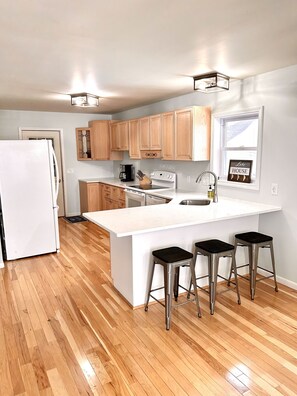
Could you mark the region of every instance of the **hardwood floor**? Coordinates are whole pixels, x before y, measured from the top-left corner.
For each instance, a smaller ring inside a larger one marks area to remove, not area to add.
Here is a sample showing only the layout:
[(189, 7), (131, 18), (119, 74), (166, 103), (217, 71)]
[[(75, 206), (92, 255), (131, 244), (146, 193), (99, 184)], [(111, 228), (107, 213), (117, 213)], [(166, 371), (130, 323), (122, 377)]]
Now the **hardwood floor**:
[(70, 395), (247, 395), (297, 395), (297, 292), (280, 284), (278, 294), (268, 283), (258, 283), (255, 301), (250, 301), (247, 281), (241, 280), (240, 285), (242, 304), (238, 307), (235, 293), (231, 291), (217, 296), (215, 316), (209, 315), (207, 295), (199, 291), (203, 318), (197, 319), (194, 304), (188, 304), (173, 310), (171, 330), (165, 331), (163, 307), (158, 304), (151, 305), (147, 313), (142, 309), (132, 310), (112, 287), (109, 269), (109, 238), (90, 222), (71, 224), (60, 218), (61, 253), (7, 262), (5, 268), (0, 271), (0, 395)]

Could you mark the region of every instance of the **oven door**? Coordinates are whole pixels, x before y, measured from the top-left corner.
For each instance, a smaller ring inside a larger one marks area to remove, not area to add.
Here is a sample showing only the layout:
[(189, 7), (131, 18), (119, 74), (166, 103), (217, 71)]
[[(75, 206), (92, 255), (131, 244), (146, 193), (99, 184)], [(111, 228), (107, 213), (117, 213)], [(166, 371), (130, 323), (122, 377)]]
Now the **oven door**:
[(126, 208), (133, 207), (145, 206), (145, 193), (137, 191), (131, 189), (126, 189), (125, 192)]

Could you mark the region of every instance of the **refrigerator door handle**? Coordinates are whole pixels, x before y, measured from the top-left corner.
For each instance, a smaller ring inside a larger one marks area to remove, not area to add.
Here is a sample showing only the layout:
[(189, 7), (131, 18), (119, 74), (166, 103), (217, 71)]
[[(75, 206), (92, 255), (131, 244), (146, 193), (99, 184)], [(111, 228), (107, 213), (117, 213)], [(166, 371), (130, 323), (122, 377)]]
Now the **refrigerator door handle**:
[(59, 180), (60, 182), (59, 170), (56, 155), (54, 150), (52, 146), (50, 146), (51, 150), (51, 153), (53, 157), (54, 163), (56, 173), (56, 177), (55, 194), (55, 205), (57, 205), (57, 202), (59, 190)]

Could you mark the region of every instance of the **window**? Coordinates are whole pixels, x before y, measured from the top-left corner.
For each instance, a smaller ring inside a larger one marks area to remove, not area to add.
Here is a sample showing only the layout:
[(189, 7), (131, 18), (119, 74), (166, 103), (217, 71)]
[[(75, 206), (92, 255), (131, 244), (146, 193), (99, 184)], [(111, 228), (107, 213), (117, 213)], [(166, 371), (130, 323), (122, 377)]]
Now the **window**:
[[(236, 187), (240, 187), (258, 189), (260, 176), (260, 162), (262, 131), (262, 118), (263, 108), (257, 108), (235, 113), (222, 114), (213, 116), (213, 139), (212, 162), (212, 168), (219, 175), (220, 184)], [(251, 178), (251, 183), (247, 184), (227, 181), (229, 165), (231, 159), (236, 160), (253, 160)]]

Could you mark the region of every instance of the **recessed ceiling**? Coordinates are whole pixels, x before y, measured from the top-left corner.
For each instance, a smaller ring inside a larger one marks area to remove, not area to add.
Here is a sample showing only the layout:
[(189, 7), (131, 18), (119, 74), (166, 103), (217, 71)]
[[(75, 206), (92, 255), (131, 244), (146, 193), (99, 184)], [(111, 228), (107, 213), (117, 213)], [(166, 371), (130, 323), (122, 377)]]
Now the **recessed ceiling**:
[[(228, 75), (233, 79), (240, 79), (291, 65), (297, 64), (297, 11), (296, 0), (124, 0), (51, 1), (29, 0), (31, 1), (2, 1), (0, 7), (0, 46), (1, 50), (0, 73), (0, 109), (5, 109), (110, 114), (194, 91), (192, 76), (215, 70)], [(87, 92), (100, 96), (100, 107), (95, 109), (71, 107), (69, 93)]]

